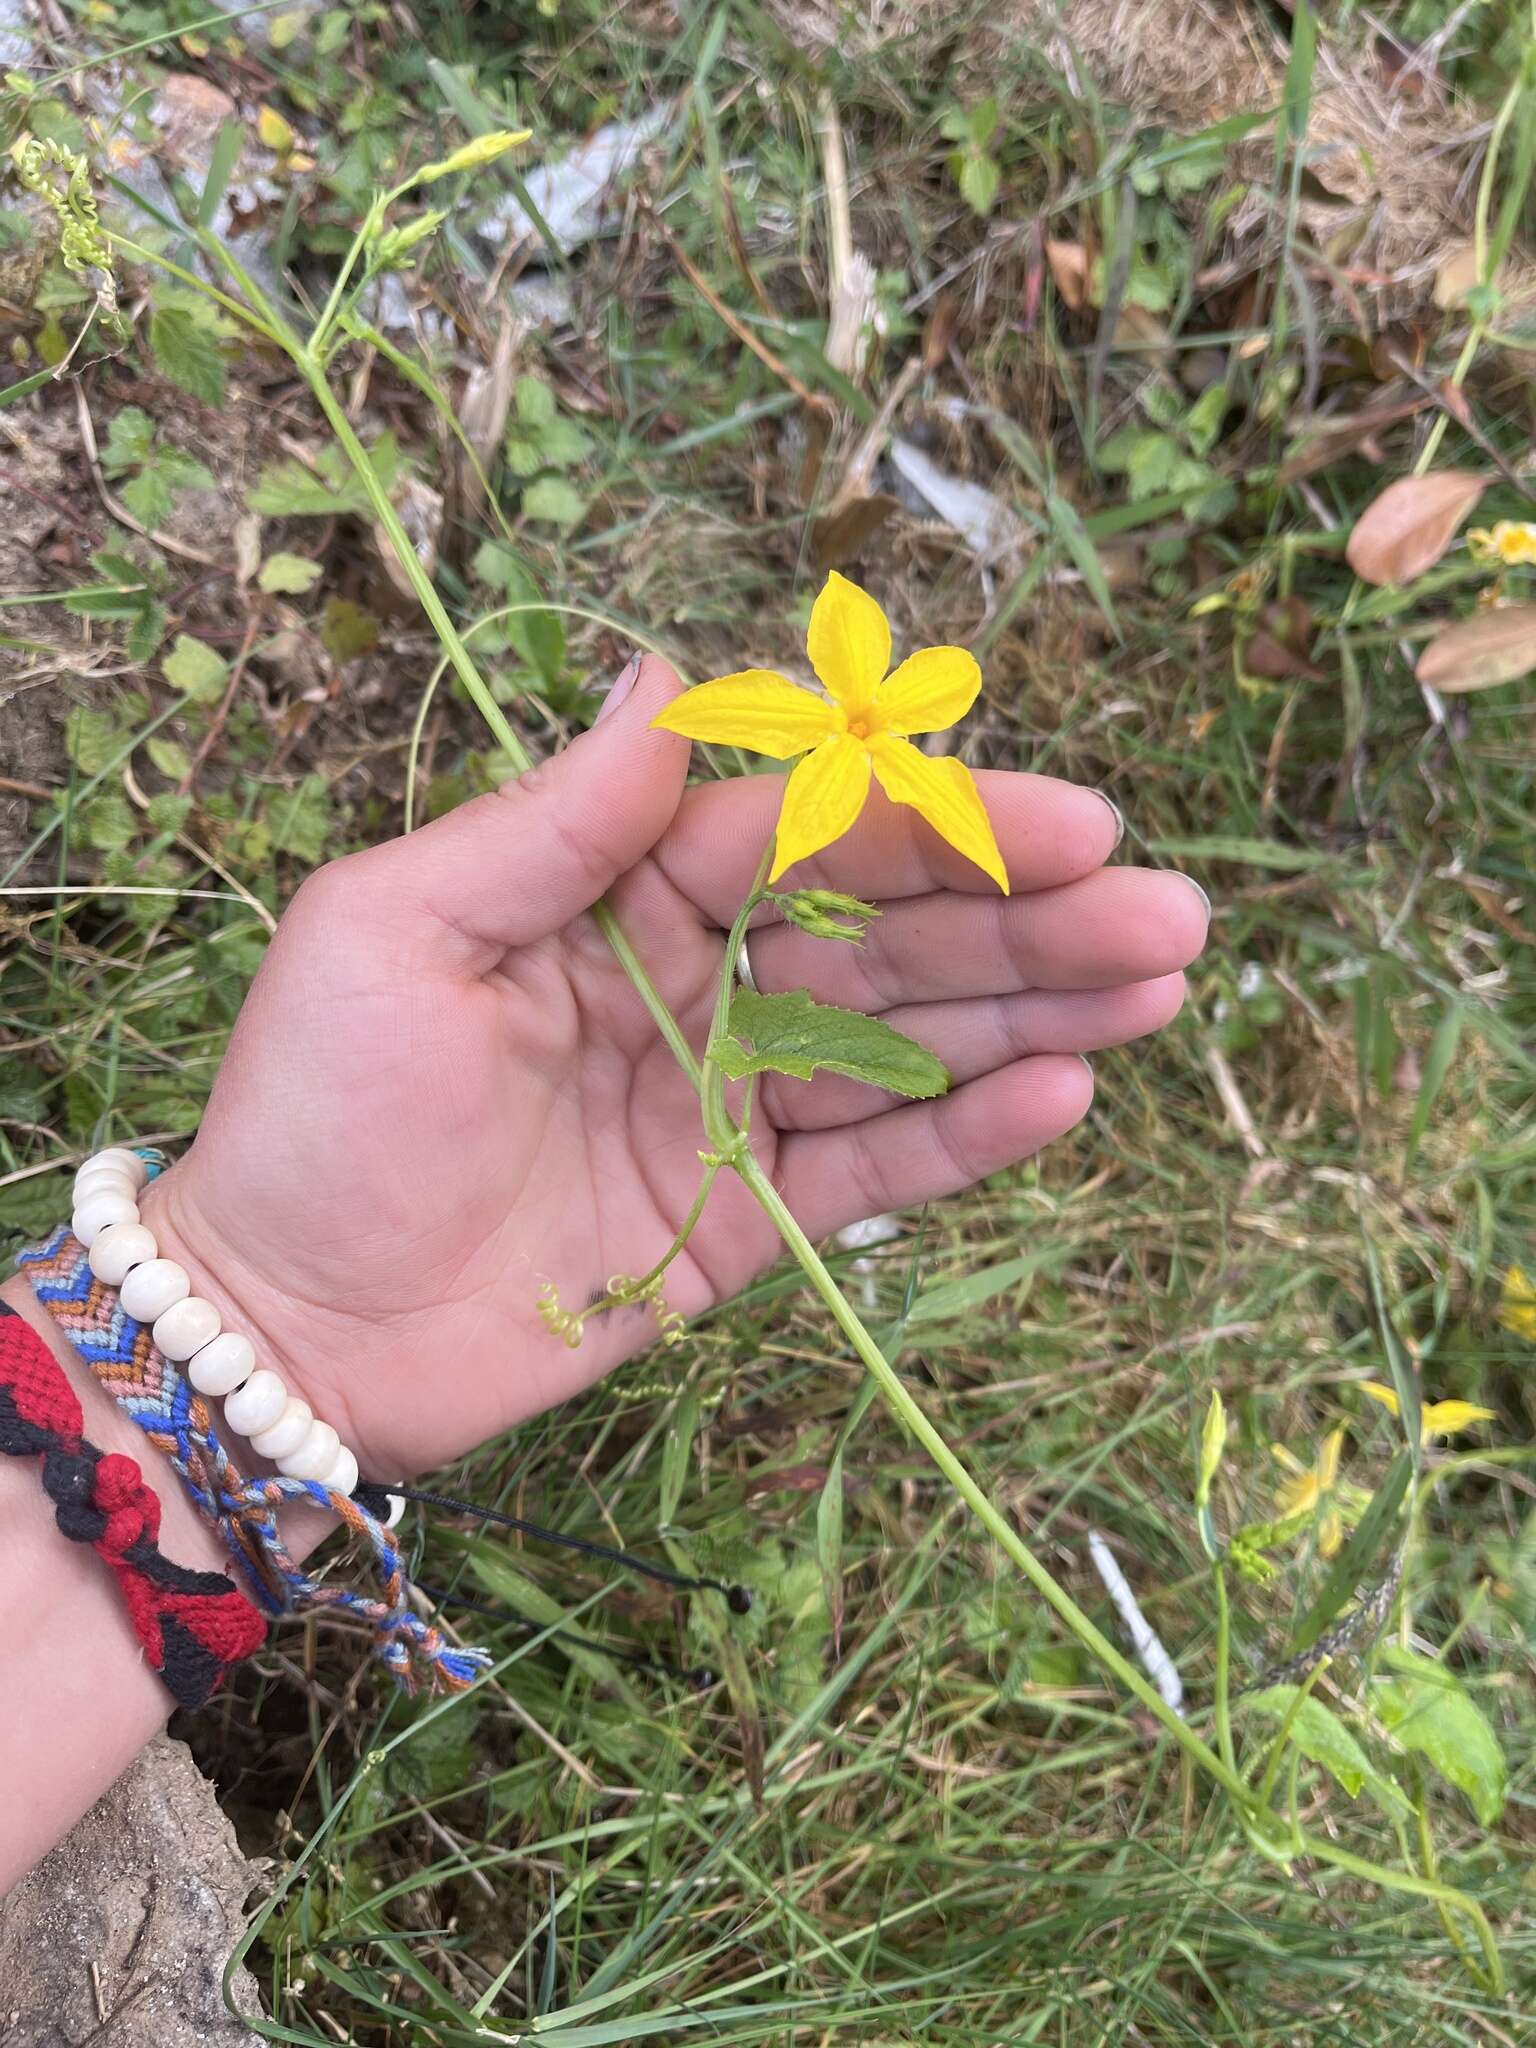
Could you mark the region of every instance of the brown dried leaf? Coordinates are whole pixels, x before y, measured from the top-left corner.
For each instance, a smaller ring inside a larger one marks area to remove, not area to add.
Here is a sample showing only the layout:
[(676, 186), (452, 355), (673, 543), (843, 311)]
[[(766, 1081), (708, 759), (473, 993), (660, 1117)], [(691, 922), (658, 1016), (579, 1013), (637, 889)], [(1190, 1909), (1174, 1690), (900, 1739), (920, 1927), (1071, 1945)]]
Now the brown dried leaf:
[(1123, 306), (1117, 319), (1113, 336), (1114, 347), (1137, 351), (1146, 365), (1170, 369), (1174, 359), (1168, 326), (1157, 314), (1137, 304), (1132, 303)]
[(940, 292), (936, 299), (923, 335), (923, 367), (931, 373), (937, 370), (946, 360), (959, 332), (959, 302), (953, 291)]
[(1481, 612), (1445, 628), (1430, 641), (1419, 657), (1415, 672), (1419, 681), (1443, 693), (1465, 693), (1492, 687), (1516, 679), (1536, 667), (1536, 606), (1526, 605)]
[(1536, 946), (1536, 932), (1521, 924), (1515, 913), (1524, 900), (1519, 896), (1508, 896), (1499, 886), (1476, 875), (1461, 873), (1453, 876), (1478, 904), (1483, 913), (1510, 937), (1522, 944)]
[(1403, 401), (1377, 406), (1353, 415), (1339, 415), (1321, 425), (1313, 438), (1298, 444), (1286, 457), (1277, 473), (1277, 482), (1283, 486), (1330, 467), (1336, 461), (1359, 450), (1367, 450), (1379, 434), (1387, 428), (1423, 410), (1429, 402), (1427, 394), (1421, 392)]
[(1086, 303), (1090, 268), (1089, 252), (1081, 243), (1047, 238), (1044, 245), (1046, 258), (1057, 290), (1068, 310), (1077, 311)]
[(816, 521), (813, 529), (812, 550), (813, 560), (818, 570), (824, 571), (852, 561), (897, 508), (898, 501), (891, 495), (882, 493), (853, 500)]
[(1434, 304), (1442, 310), (1449, 310), (1460, 304), (1465, 296), (1479, 281), (1479, 263), (1475, 244), (1467, 242), (1452, 247), (1441, 260), (1436, 272), (1433, 290)]
[(1268, 679), (1280, 680), (1302, 677), (1317, 680), (1321, 673), (1301, 655), (1261, 628), (1252, 635), (1242, 653), (1242, 664), (1246, 673)]
[[(460, 424), (482, 470), (489, 470), (506, 426), (512, 397), (516, 328), (512, 318), (504, 312), (489, 362), (477, 364), (467, 379), (459, 408)], [(472, 508), (480, 502), (480, 484), (473, 467), (460, 453), (462, 471), (460, 481), (465, 503)]]
[(1458, 529), (1486, 489), (1486, 479), (1469, 472), (1450, 470), (1399, 479), (1388, 485), (1370, 505), (1353, 530), (1345, 553), (1349, 566), (1364, 581), (1379, 586), (1410, 583), (1434, 565), (1447, 551)]

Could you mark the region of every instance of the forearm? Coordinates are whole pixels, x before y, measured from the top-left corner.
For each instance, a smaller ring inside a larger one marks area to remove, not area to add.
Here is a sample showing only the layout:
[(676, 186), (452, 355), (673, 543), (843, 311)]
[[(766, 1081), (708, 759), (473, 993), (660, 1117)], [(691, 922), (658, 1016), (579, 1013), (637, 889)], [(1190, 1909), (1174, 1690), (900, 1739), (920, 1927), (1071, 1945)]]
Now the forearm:
[[(7, 1890), (89, 1807), (168, 1717), (173, 1702), (159, 1674), (147, 1662), (112, 1571), (91, 1547), (61, 1534), (35, 1458), (0, 1456), (0, 1552), (6, 1563), (12, 1610), (0, 1654), (0, 1894)], [(228, 1572), (229, 1559), (218, 1532), (201, 1517), (170, 1466), (101, 1389), (20, 1276), (0, 1288), (6, 1302), (38, 1332), (73, 1387), (83, 1409), (85, 1437), (103, 1452), (121, 1452), (134, 1459), (163, 1505), (160, 1551), (177, 1564), (201, 1572)], [(324, 1520), (312, 1516), (302, 1548), (316, 1538)]]

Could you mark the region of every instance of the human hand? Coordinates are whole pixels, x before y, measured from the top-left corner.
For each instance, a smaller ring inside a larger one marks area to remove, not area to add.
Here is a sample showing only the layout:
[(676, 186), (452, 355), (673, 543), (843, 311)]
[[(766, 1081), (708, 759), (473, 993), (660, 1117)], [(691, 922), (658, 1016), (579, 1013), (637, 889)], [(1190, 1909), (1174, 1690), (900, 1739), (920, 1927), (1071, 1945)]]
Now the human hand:
[[(288, 909), (241, 1014), (195, 1145), (144, 1201), (161, 1246), (356, 1452), (365, 1476), (388, 1481), (440, 1463), (573, 1393), (655, 1338), (653, 1314), (643, 1304), (593, 1317), (579, 1351), (548, 1332), (537, 1311), (546, 1282), (568, 1307), (585, 1307), (616, 1273), (644, 1273), (670, 1245), (698, 1187), (703, 1136), (696, 1095), (586, 910), (603, 894), (695, 1047), (707, 1038), (728, 923), (748, 891), (777, 814), (783, 778), (759, 775), (685, 790), (689, 743), (649, 724), (680, 685), (667, 665), (651, 658), (615, 690), (594, 730), (517, 782), (400, 839), (330, 864), (307, 881)], [(1049, 778), (996, 772), (979, 777), (1014, 892), (1007, 898), (916, 818), (875, 795), (849, 835), (792, 874), (790, 885), (827, 885), (884, 903), (861, 948), (815, 940), (761, 912), (750, 953), (757, 984), (877, 1012), (941, 1057), (957, 1085), (939, 1101), (905, 1104), (829, 1074), (805, 1084), (768, 1076), (752, 1124), (757, 1153), (808, 1235), (955, 1191), (1032, 1153), (1080, 1120), (1093, 1094), (1083, 1054), (1156, 1030), (1176, 1013), (1209, 916), (1201, 891), (1177, 875), (1102, 867), (1120, 835), (1116, 812), (1095, 794)], [(779, 1237), (747, 1191), (725, 1174), (665, 1285), (668, 1306), (692, 1317), (737, 1291), (777, 1256)]]

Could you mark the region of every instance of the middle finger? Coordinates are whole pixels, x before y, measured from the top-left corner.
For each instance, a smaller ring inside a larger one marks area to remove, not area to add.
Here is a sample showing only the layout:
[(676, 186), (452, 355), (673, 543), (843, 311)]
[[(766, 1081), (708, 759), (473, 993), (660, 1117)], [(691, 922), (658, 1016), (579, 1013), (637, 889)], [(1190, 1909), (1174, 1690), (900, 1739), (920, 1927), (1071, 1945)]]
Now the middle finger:
[(1009, 994), (1025, 989), (1096, 989), (1153, 979), (1185, 968), (1197, 957), (1205, 941), (1210, 906), (1198, 886), (1179, 874), (1112, 867), (1060, 887), (1005, 898), (946, 892), (896, 901), (869, 923), (862, 946), (815, 939), (786, 924), (755, 929), (750, 936), (749, 964), (757, 987), (766, 994), (807, 987), (818, 1000), (874, 1013), (910, 1002)]

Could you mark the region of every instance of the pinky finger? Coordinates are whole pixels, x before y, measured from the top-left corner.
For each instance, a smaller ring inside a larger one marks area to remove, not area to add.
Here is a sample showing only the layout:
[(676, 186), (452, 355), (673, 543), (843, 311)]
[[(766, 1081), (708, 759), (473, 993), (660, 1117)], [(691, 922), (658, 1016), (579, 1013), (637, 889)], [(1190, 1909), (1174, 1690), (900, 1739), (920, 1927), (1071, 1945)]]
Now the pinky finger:
[(1021, 1060), (959, 1088), (937, 1101), (902, 1105), (865, 1120), (823, 1131), (792, 1134), (782, 1139), (774, 1176), (786, 1201), (807, 1234), (816, 1238), (864, 1217), (956, 1193), (1030, 1155), (1071, 1129), (1085, 1115), (1093, 1096), (1093, 1077), (1087, 1061), (1075, 1056), (1043, 1055)]

